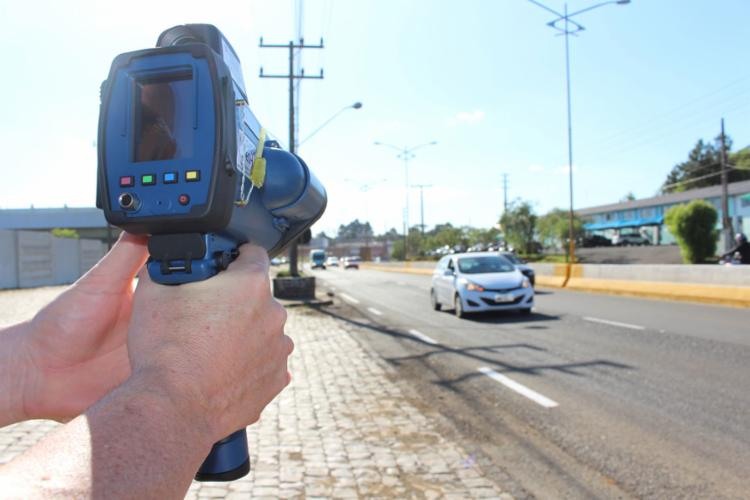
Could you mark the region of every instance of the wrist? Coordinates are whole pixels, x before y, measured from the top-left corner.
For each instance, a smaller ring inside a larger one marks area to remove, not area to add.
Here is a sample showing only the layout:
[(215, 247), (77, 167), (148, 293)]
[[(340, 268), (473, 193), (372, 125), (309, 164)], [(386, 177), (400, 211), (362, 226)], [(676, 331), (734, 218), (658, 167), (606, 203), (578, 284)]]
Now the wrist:
[(223, 438), (220, 425), (216, 420), (211, 418), (207, 406), (196, 390), (189, 384), (175, 376), (174, 372), (168, 369), (159, 367), (144, 367), (134, 371), (128, 380), (122, 384), (124, 389), (139, 396), (160, 415), (168, 418), (179, 432), (190, 435), (190, 439), (200, 447), (205, 448), (206, 455), (215, 441)]
[(24, 340), (30, 327), (30, 322), (25, 322), (0, 330), (0, 427), (32, 418), (27, 414), (25, 402), (26, 393), (34, 374), (34, 367), (30, 360)]

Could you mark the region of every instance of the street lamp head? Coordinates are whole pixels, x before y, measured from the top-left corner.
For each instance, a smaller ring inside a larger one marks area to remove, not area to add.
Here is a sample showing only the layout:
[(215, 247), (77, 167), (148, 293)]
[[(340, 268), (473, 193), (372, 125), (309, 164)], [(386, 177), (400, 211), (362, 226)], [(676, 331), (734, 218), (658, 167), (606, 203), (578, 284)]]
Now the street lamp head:
[(621, 5), (629, 4), (631, 0), (617, 0), (616, 3), (616, 4)]
[(362, 103), (360, 102), (355, 102), (352, 106), (351, 104), (351, 108), (355, 109), (359, 109), (362, 108)]

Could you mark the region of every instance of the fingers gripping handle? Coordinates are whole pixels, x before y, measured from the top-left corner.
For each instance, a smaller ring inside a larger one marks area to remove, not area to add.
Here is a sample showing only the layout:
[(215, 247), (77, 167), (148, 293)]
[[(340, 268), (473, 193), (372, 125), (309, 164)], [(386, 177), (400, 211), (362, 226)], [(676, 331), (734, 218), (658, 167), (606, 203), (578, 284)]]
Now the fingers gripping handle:
[(247, 475), (250, 469), (250, 465), (247, 440), (247, 436), (245, 428), (235, 432), (226, 438), (214, 444), (208, 456), (203, 463), (195, 476), (196, 481), (231, 481), (238, 479)]

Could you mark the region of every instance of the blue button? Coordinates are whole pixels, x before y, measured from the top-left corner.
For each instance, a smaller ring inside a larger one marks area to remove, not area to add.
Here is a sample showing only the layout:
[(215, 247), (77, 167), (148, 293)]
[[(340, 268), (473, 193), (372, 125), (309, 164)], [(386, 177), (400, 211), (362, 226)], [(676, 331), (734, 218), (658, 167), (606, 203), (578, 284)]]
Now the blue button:
[(177, 183), (178, 179), (178, 174), (175, 172), (167, 172), (163, 174), (163, 181), (166, 185), (167, 184)]

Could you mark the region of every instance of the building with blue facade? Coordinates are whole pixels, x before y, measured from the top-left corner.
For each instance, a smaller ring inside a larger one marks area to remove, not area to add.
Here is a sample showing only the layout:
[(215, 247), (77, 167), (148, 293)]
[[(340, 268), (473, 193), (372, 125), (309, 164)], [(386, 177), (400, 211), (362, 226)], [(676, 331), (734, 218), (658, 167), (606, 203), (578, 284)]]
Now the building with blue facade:
[[(702, 199), (712, 204), (718, 212), (717, 230), (721, 228), (722, 213), (721, 186), (717, 185), (654, 197), (576, 210), (577, 214), (584, 220), (584, 227), (587, 233), (601, 235), (611, 239), (617, 234), (636, 233), (644, 236), (653, 244), (674, 244), (675, 240), (664, 223), (664, 216), (667, 210), (673, 206), (686, 203), (698, 199)], [(728, 184), (728, 197), (729, 215), (734, 231), (750, 234), (750, 181), (742, 181)]]

